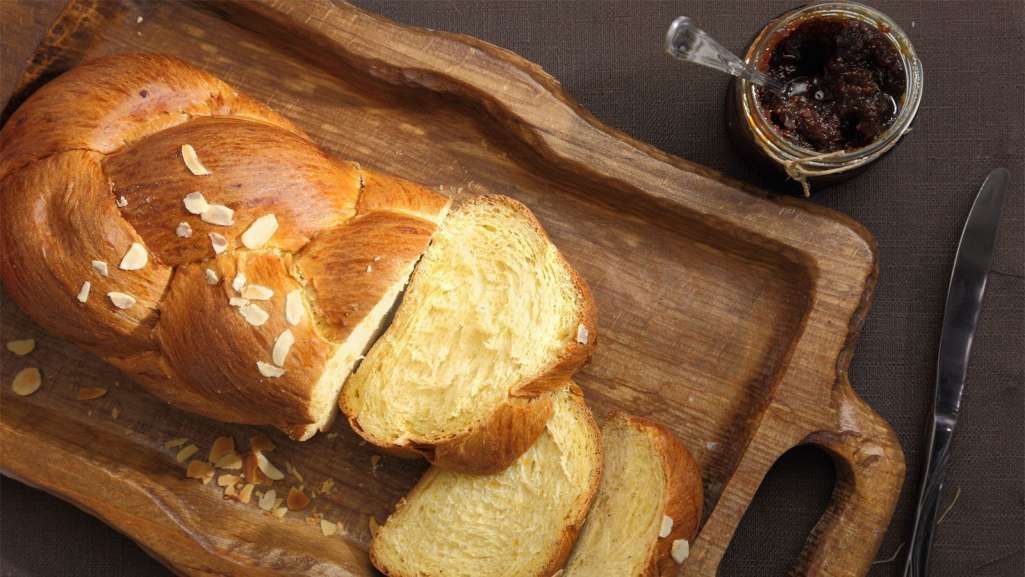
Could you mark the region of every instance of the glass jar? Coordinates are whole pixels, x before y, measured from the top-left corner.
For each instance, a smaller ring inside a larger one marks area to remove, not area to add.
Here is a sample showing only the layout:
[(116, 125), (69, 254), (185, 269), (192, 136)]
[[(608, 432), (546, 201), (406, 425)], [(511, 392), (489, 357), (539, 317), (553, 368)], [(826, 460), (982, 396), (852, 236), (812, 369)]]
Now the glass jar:
[(854, 176), (892, 149), (910, 129), (922, 98), (923, 69), (908, 37), (894, 21), (874, 8), (853, 2), (839, 1), (825, 1), (812, 3), (788, 12), (770, 21), (754, 39), (745, 54), (743, 59), (763, 70), (775, 46), (802, 22), (810, 19), (846, 17), (859, 20), (875, 27), (896, 46), (903, 62), (906, 78), (906, 88), (897, 105), (897, 112), (891, 125), (871, 143), (859, 148), (825, 153), (798, 145), (784, 136), (762, 111), (755, 85), (745, 80), (733, 79), (727, 94), (727, 126), (733, 142), (740, 152), (765, 169), (779, 173), (799, 182), (808, 196), (812, 187), (820, 188)]

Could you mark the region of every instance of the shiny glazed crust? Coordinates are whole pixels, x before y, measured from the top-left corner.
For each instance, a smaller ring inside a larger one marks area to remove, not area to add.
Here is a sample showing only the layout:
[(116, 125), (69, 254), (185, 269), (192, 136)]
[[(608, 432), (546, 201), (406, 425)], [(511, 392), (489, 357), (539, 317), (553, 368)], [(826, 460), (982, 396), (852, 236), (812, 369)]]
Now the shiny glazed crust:
[[(169, 403), (222, 421), (275, 426), (302, 440), (327, 424), (335, 406), (334, 394), (374, 333), (448, 208), (448, 199), (407, 181), (366, 171), (354, 163), (329, 158), (288, 120), (236, 91), (222, 81), (175, 58), (150, 54), (121, 54), (83, 64), (43, 86), (13, 114), (0, 133), (0, 276), (9, 295), (41, 326), (109, 361)], [(268, 301), (251, 301), (269, 315), (259, 327), (248, 322), (228, 300), (239, 295), (231, 284), (238, 273), (274, 292)], [(234, 210), (232, 225), (210, 224), (184, 208), (183, 197), (193, 191)], [(279, 377), (264, 376), (256, 362), (270, 363), (275, 340), (288, 328), (296, 338)], [(273, 236), (261, 247), (243, 247), (242, 236), (255, 220), (273, 213), (279, 225)], [(144, 246), (149, 260), (140, 270), (120, 270), (119, 264), (133, 242)], [(297, 325), (285, 320), (286, 294), (299, 290), (305, 314)], [(197, 176), (185, 165), (182, 146), (191, 145), (210, 174)], [(130, 293), (136, 302), (125, 309), (114, 306), (108, 292)], [(216, 255), (209, 233), (223, 235), (228, 249)], [(84, 303), (76, 297), (87, 280), (92, 288)], [(103, 277), (90, 263), (104, 261), (110, 271)], [(190, 224), (191, 236), (176, 234), (181, 221)], [(208, 270), (219, 279), (211, 285)]]

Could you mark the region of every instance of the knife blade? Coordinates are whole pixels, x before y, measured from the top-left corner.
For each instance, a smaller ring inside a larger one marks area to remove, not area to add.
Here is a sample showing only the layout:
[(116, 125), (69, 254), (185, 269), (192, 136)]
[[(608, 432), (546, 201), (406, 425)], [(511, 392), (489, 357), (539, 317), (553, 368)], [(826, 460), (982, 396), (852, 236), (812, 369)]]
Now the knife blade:
[(957, 251), (948, 289), (939, 346), (933, 413), (930, 425), (929, 444), (909, 553), (905, 567), (905, 577), (925, 577), (936, 523), (936, 514), (950, 453), (951, 442), (960, 412), (970, 353), (994, 252), (997, 232), (1009, 178), (1009, 171), (999, 168), (991, 171), (977, 195), (965, 224)]

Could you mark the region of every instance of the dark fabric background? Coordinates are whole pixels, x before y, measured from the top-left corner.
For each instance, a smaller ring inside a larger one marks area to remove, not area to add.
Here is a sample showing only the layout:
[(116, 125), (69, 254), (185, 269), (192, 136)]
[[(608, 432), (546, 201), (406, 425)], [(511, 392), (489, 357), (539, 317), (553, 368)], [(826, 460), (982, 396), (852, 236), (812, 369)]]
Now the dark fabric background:
[[(890, 155), (857, 179), (816, 194), (814, 201), (851, 215), (874, 233), (879, 246), (880, 274), (875, 301), (850, 371), (856, 390), (894, 426), (907, 453), (909, 477), (879, 557), (884, 561), (907, 539), (923, 452), (923, 434), (931, 402), (936, 349), (947, 282), (960, 231), (978, 187), (991, 167), (1009, 167), (1013, 184), (999, 238), (998, 251), (970, 366), (964, 412), (944, 502), (961, 493), (937, 532), (933, 577), (1020, 577), (1025, 574), (1023, 555), (1025, 499), (1024, 361), (1025, 349), (1025, 187), (1025, 42), (1025, 2), (1001, 2), (871, 2), (895, 18), (911, 36), (925, 67), (925, 95), (914, 132)], [(764, 186), (766, 182), (731, 151), (725, 137), (722, 107), (726, 78), (711, 71), (669, 62), (659, 47), (665, 27), (676, 15), (690, 15), (729, 48), (739, 51), (766, 20), (799, 2), (708, 1), (577, 3), (531, 2), (386, 2), (361, 0), (360, 5), (401, 22), (473, 35), (515, 51), (538, 64), (561, 81), (569, 93), (605, 122), (672, 153)], [(51, 497), (4, 478), (2, 486), (2, 575), (7, 576), (160, 576), (169, 574), (129, 541), (92, 518)], [(798, 554), (803, 539), (828, 500), (833, 478), (831, 462), (816, 450), (798, 449), (786, 455), (769, 475), (728, 552), (720, 573), (725, 576), (782, 576)], [(888, 577), (902, 574), (902, 559), (874, 566), (871, 576)]]

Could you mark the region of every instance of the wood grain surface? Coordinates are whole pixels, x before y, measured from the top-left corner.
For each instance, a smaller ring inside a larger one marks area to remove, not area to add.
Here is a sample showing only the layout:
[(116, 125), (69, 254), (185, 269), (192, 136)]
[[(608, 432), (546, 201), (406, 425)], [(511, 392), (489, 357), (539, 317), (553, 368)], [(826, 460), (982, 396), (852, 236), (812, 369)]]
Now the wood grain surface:
[[(616, 408), (664, 423), (685, 441), (702, 467), (707, 516), (683, 574), (711, 577), (766, 472), (782, 453), (802, 443), (823, 446), (836, 458), (839, 474), (833, 501), (811, 535), (795, 575), (864, 576), (877, 550), (904, 477), (903, 456), (890, 428), (854, 394), (846, 378), (847, 366), (875, 284), (875, 246), (867, 231), (843, 216), (796, 200), (772, 200), (605, 127), (564, 95), (556, 80), (514, 54), (465, 36), (402, 27), (344, 4), (321, 2), (164, 3), (75, 0), (64, 9), (14, 89), (6, 114), (41, 83), (85, 58), (129, 50), (167, 51), (207, 69), (289, 117), (335, 155), (427, 184), (458, 199), (490, 191), (514, 196), (533, 209), (554, 240), (590, 284), (599, 304), (599, 349), (578, 379), (597, 415)], [(421, 463), (381, 458), (343, 426), (301, 445), (267, 430), (277, 445), (271, 460), (291, 464), (300, 475), (275, 484), (279, 494), (302, 482), (311, 490), (332, 479), (335, 490), (317, 496), (308, 510), (276, 519), (254, 506), (223, 499), (217, 487), (187, 479), (166, 440), (184, 436), (206, 452), (216, 437), (231, 434), (241, 446), (259, 430), (205, 420), (170, 408), (144, 393), (103, 363), (40, 331), (13, 306), (3, 306), (0, 339), (37, 338), (37, 350), (22, 359), (4, 353), (3, 382), (27, 365), (42, 368), (45, 386), (31, 397), (17, 397), (4, 385), (0, 470), (63, 497), (124, 532), (181, 575), (370, 575), (365, 553), (371, 517), (382, 520), (424, 469)], [(315, 514), (339, 523), (343, 530), (329, 538), (309, 518)], [(82, 386), (108, 386), (108, 395), (92, 401), (76, 400)]]

